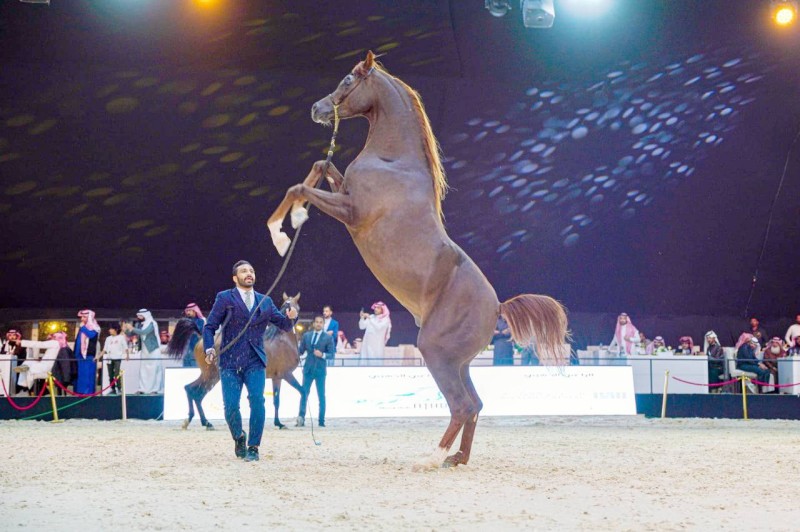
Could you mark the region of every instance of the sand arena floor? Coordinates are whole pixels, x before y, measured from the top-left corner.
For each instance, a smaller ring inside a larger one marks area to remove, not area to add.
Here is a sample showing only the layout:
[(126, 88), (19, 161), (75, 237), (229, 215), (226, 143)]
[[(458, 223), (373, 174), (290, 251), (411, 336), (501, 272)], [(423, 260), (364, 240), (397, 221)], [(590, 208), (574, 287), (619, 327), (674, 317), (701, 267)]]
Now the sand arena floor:
[(0, 467), (0, 530), (202, 530), (265, 529), (398, 530), (706, 530), (710, 529), (793, 530), (800, 528), (800, 506), (796, 498), (800, 464), (800, 421), (660, 420), (629, 418), (485, 418), (480, 421), (470, 464), (450, 470), (413, 471), (413, 465), (431, 454), (445, 426), (445, 419), (410, 419), (330, 420), (329, 427), (315, 431), (322, 445), (313, 444), (309, 427), (280, 431), (266, 430), (260, 463), (245, 463), (234, 458), (228, 430), (208, 432), (195, 425), (185, 432), (177, 422), (104, 422), (74, 419), (58, 425), (41, 422), (0, 421), (0, 446), (7, 454)]

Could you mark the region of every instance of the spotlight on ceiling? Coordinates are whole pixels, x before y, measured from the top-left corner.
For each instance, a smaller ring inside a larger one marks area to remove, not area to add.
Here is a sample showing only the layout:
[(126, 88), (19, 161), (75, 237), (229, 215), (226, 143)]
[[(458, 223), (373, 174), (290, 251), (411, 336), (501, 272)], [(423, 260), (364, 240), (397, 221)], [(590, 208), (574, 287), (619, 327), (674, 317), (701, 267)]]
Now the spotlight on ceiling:
[(485, 8), (495, 17), (502, 17), (506, 15), (511, 8), (510, 4), (508, 0), (485, 0)]
[(48, 5), (50, 4), (50, 0), (21, 0), (19, 1), (23, 3), (38, 4), (44, 4)]
[(551, 28), (554, 22), (555, 16), (554, 0), (521, 0), (521, 7), (523, 18), (523, 23), (526, 28), (537, 28), (542, 29)]
[(798, 0), (772, 0), (771, 5), (771, 9), (772, 17), (776, 24), (783, 26), (787, 26), (795, 22), (798, 16)]

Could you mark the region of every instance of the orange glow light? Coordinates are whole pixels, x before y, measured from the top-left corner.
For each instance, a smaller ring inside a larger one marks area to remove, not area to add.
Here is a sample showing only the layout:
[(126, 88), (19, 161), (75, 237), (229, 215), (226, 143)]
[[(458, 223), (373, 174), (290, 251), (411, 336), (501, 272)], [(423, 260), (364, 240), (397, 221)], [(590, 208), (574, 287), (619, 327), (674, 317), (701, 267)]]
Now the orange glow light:
[(778, 25), (785, 26), (795, 21), (796, 15), (795, 10), (789, 6), (785, 6), (780, 8), (775, 12), (774, 19)]

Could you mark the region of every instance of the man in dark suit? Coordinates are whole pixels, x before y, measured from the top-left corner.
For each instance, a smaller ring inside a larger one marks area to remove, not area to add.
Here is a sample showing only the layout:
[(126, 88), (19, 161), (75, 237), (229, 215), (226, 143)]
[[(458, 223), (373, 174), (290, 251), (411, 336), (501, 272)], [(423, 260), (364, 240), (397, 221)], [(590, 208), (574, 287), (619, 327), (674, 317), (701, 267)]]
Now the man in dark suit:
[[(338, 339), (339, 326), (338, 321), (333, 318), (333, 310), (331, 305), (324, 305), (323, 310), (324, 325), (323, 329), (326, 334), (332, 338), (334, 347), (334, 354), (336, 350)], [(326, 362), (329, 366), (333, 365), (333, 357)]]
[[(235, 455), (247, 461), (259, 461), (259, 450), (265, 418), (264, 395), (267, 359), (264, 351), (262, 338), (268, 324), (272, 323), (284, 330), (291, 330), (297, 311), (291, 308), (286, 315), (282, 314), (269, 297), (254, 291), (255, 275), (253, 267), (247, 261), (238, 261), (233, 268), (234, 288), (218, 293), (203, 330), (203, 341), (207, 363), (214, 364), (217, 355), (214, 346), (214, 334), (224, 322), (221, 344), (226, 351), (220, 353), (219, 361), (225, 417), (235, 443)], [(243, 430), (239, 404), (243, 385), (247, 388), (250, 407), (250, 439)]]
[(305, 362), (303, 368), (303, 378), (301, 400), (296, 426), (304, 426), (304, 421), (308, 396), (312, 382), (316, 382), (316, 389), (319, 402), (319, 426), (324, 428), (326, 403), (325, 396), (325, 383), (327, 371), (326, 359), (331, 361), (335, 354), (334, 339), (324, 332), (324, 316), (315, 316), (313, 324), (313, 329), (303, 335), (298, 350), (301, 356), (305, 356)]

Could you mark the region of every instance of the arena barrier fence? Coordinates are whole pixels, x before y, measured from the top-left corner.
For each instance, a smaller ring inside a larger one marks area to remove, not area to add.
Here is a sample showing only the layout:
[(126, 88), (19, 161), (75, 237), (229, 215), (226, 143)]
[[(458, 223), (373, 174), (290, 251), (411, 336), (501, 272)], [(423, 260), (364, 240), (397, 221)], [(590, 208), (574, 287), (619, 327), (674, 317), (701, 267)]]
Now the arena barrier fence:
[(40, 402), (43, 397), (45, 389), (49, 390), (49, 394), (51, 398), (51, 410), (28, 417), (20, 418), (20, 420), (30, 420), (52, 414), (54, 419), (51, 422), (55, 423), (64, 422), (58, 418), (58, 409), (55, 396), (55, 388), (56, 386), (69, 396), (77, 397), (82, 399), (62, 408), (62, 410), (73, 407), (95, 397), (100, 396), (119, 382), (121, 389), (122, 421), (127, 420), (127, 409), (125, 387), (124, 370), (120, 372), (119, 376), (111, 381), (108, 386), (92, 394), (82, 394), (74, 392), (70, 390), (50, 373), (47, 375), (45, 386), (42, 386), (36, 398), (31, 404), (24, 406), (18, 405), (10, 396), (3, 380), (0, 380), (6, 398), (12, 408), (20, 412), (24, 412), (33, 408)]

